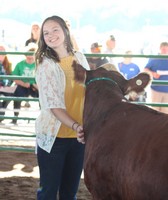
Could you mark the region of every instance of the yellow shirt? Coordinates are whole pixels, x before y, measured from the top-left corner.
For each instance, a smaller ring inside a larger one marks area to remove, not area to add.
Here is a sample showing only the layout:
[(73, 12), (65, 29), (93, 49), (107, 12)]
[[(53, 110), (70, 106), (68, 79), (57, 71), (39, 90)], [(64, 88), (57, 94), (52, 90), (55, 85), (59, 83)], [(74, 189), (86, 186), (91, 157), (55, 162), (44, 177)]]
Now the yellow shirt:
[[(83, 107), (84, 97), (84, 86), (79, 84), (78, 83), (74, 81), (74, 72), (72, 67), (72, 63), (74, 58), (73, 56), (69, 56), (61, 59), (60, 63), (59, 63), (65, 74), (66, 79), (65, 96), (65, 104), (67, 112), (71, 117), (81, 124), (82, 124)], [(66, 126), (62, 124), (61, 125), (61, 126), (58, 132), (58, 133), (57, 137), (64, 138), (76, 138), (76, 132)]]
[[(36, 81), (38, 86), (40, 106), (41, 107), (39, 116), (37, 118), (35, 123), (36, 141), (36, 148), (38, 144), (38, 146), (47, 152), (50, 153), (56, 138), (61, 125), (61, 122), (57, 119), (53, 113), (52, 114), (51, 108), (59, 108), (66, 109), (65, 102), (65, 95), (66, 77), (64, 72), (60, 65), (60, 63), (56, 63), (51, 59), (44, 56), (43, 61), (43, 62), (39, 64), (36, 70)], [(80, 65), (81, 64), (86, 70), (90, 69), (87, 61), (85, 55), (80, 52), (74, 52), (74, 57)], [(77, 108), (75, 114), (78, 110)]]

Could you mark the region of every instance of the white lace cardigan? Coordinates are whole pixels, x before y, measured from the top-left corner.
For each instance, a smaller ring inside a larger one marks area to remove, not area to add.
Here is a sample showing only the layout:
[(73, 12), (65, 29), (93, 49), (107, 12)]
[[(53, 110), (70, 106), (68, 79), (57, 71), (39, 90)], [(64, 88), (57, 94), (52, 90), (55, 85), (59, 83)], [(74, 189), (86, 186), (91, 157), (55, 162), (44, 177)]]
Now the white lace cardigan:
[[(61, 123), (53, 114), (50, 109), (53, 108), (61, 108), (65, 109), (64, 93), (65, 89), (65, 76), (63, 71), (59, 64), (54, 62), (52, 59), (44, 58), (43, 62), (38, 67), (36, 73), (36, 81), (38, 86), (39, 92), (39, 97), (41, 109), (40, 114), (36, 120), (35, 126), (36, 138), (36, 144), (46, 151), (49, 152), (51, 151), (53, 145), (60, 127)], [(82, 53), (76, 51), (75, 56), (76, 60), (85, 68), (89, 71), (89, 66), (85, 57)]]

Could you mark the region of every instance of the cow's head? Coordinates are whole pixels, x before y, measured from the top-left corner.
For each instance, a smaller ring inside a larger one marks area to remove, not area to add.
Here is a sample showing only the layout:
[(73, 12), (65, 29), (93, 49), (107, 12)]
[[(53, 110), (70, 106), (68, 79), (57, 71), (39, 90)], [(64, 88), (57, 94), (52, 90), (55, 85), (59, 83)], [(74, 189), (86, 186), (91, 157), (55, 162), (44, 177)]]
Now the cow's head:
[[(106, 80), (110, 80), (117, 84), (118, 86), (121, 90), (124, 96), (129, 94), (136, 93), (141, 93), (144, 89), (149, 83), (151, 79), (150, 75), (149, 74), (144, 72), (139, 74), (135, 77), (129, 80), (127, 80), (118, 72), (114, 66), (115, 65), (109, 64), (105, 65), (95, 70), (91, 70), (89, 71), (84, 68), (79, 64), (75, 61), (74, 61), (72, 66), (74, 69), (74, 77), (77, 82), (87, 85), (96, 80), (101, 80), (105, 79)], [(130, 98), (132, 98), (131, 95)]]

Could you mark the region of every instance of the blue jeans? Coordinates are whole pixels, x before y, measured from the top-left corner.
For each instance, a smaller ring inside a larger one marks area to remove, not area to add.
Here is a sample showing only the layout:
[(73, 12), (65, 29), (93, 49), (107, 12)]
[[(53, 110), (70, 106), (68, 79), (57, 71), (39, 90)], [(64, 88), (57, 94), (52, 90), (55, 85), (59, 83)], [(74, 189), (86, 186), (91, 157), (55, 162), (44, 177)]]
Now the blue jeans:
[(55, 142), (50, 153), (48, 153), (39, 147), (38, 146), (37, 152), (37, 156), (40, 173), (40, 187), (37, 192), (37, 200), (56, 200), (59, 194), (59, 200), (76, 200), (76, 195), (78, 188), (80, 180), (81, 173), (83, 168), (84, 150), (84, 145), (78, 142), (76, 138), (56, 138)]

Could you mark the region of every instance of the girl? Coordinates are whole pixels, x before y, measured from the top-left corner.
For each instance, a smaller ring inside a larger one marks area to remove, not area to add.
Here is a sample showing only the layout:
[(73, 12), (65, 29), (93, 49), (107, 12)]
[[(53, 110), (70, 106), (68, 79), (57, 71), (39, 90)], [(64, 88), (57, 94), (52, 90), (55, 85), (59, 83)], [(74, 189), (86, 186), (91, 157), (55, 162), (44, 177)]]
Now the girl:
[(36, 121), (37, 147), (37, 155), (40, 174), (40, 187), (37, 194), (37, 200), (56, 200), (57, 192), (60, 200), (76, 200), (76, 195), (78, 187), (83, 166), (84, 148), (84, 144), (78, 142), (77, 137), (83, 136), (82, 118), (84, 95), (84, 87), (74, 81), (74, 73), (72, 67), (73, 60), (75, 60), (87, 69), (89, 70), (89, 66), (83, 54), (79, 52), (75, 52), (70, 38), (70, 32), (64, 20), (57, 16), (54, 16), (46, 18), (42, 24), (38, 48), (36, 54), (36, 64), (37, 68), (36, 73), (36, 80), (39, 91), (39, 97), (41, 109), (41, 112)]

